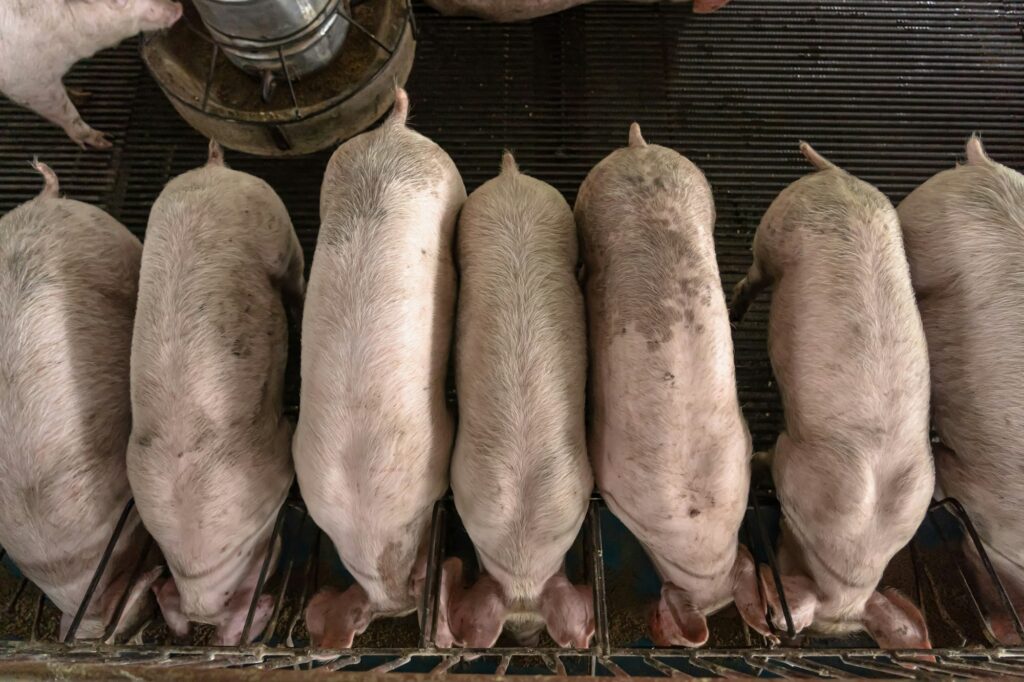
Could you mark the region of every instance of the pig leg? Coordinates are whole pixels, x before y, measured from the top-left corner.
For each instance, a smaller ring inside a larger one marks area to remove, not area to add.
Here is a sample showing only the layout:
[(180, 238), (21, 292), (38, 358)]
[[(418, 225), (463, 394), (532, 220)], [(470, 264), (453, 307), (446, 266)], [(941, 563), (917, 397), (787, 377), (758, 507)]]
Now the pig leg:
[(650, 628), (653, 642), (659, 647), (672, 646), (700, 647), (706, 643), (709, 635), (705, 616), (697, 609), (692, 606), (686, 593), (670, 583), (665, 583), (662, 588), (661, 596), (651, 617)]
[(923, 616), (916, 606), (896, 590), (891, 588), (883, 591), (876, 591), (869, 599), (866, 606), (863, 622), (864, 629), (872, 636), (882, 649), (926, 649), (931, 648), (926, 625)]
[(588, 586), (578, 586), (571, 584), (564, 574), (560, 573), (548, 579), (542, 592), (540, 609), (551, 637), (561, 647), (588, 648), (595, 629), (592, 589)]
[(315, 595), (306, 609), (305, 617), (313, 647), (333, 649), (348, 649), (352, 647), (355, 636), (364, 632), (372, 620), (372, 613), (368, 595), (358, 584), (354, 584), (342, 593), (332, 588), (325, 588)]
[(103, 134), (95, 130), (83, 121), (62, 82), (58, 79), (49, 83), (33, 83), (31, 89), (21, 93), (14, 91), (7, 93), (14, 101), (34, 111), (53, 123), (60, 126), (75, 143), (84, 148), (107, 149), (113, 145)]
[(770, 284), (770, 280), (756, 256), (746, 276), (738, 282), (733, 291), (732, 300), (730, 304), (730, 318), (732, 322), (737, 323), (742, 320), (752, 302), (763, 289)]

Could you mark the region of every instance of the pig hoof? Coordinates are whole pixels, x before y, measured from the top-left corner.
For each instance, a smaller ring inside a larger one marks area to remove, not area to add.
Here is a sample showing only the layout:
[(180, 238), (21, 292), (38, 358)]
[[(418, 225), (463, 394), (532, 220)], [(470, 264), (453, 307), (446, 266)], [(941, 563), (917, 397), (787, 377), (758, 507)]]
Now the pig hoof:
[(112, 142), (108, 139), (107, 135), (99, 131), (92, 130), (75, 140), (84, 149), (109, 149), (113, 146)]
[(80, 107), (86, 103), (92, 97), (92, 93), (84, 89), (78, 88), (67, 87), (66, 90), (70, 99), (76, 107)]

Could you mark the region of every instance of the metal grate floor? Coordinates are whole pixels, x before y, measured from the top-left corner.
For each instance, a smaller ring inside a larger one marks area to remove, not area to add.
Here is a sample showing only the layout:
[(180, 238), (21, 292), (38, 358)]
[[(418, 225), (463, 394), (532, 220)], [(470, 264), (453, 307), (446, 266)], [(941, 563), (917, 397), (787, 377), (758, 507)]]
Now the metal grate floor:
[[(411, 80), (412, 125), (442, 145), (454, 158), (470, 191), (497, 173), (503, 146), (513, 150), (523, 170), (553, 184), (571, 201), (588, 170), (614, 148), (625, 145), (629, 121), (639, 120), (647, 140), (682, 151), (704, 170), (714, 188), (718, 213), (716, 240), (724, 286), (731, 287), (749, 265), (749, 242), (764, 210), (784, 186), (809, 170), (797, 150), (797, 139), (806, 139), (839, 165), (873, 183), (897, 202), (922, 180), (957, 161), (969, 133), (980, 132), (993, 159), (1024, 169), (1024, 3), (1016, 0), (735, 0), (724, 10), (711, 16), (693, 16), (686, 5), (594, 5), (522, 25), (503, 26), (441, 17), (417, 4), (420, 40)], [(141, 66), (137, 45), (130, 42), (78, 66), (65, 81), (94, 94), (81, 113), (96, 128), (114, 136), (112, 152), (80, 152), (57, 130), (0, 97), (0, 214), (35, 195), (42, 184), (27, 163), (34, 154), (54, 167), (68, 196), (103, 206), (142, 237), (150, 205), (169, 178), (205, 162), (206, 142), (180, 119)], [(677, 672), (779, 676), (920, 675), (1024, 673), (1024, 652), (960, 649), (978, 635), (958, 636), (956, 630), (978, 627), (968, 598), (937, 607), (930, 616), (948, 624), (948, 649), (934, 664), (906, 661), (869, 649), (821, 650), (816, 654), (749, 650), (745, 641), (724, 642), (697, 658), (665, 652), (635, 654), (629, 636), (616, 639), (614, 622), (594, 664), (596, 674), (667, 675)], [(326, 657), (284, 649), (284, 640), (270, 647), (212, 655), (208, 650), (150, 647), (122, 654), (86, 646), (71, 658), (183, 664), (288, 667), (303, 663), (353, 670), (432, 670), (434, 665), (412, 665), (428, 654), (374, 654), (369, 646), (358, 655)], [(740, 394), (757, 449), (772, 445), (782, 417), (765, 349), (767, 297), (761, 297), (734, 336)], [(318, 225), (318, 191), (329, 151), (301, 159), (269, 160), (228, 152), (228, 163), (266, 179), (285, 200), (310, 262)], [(471, 664), (433, 655), (437, 667), (459, 664), (470, 672), (559, 671), (561, 657), (548, 653), (518, 668), (513, 655), (500, 652)], [(611, 600), (618, 570), (638, 556), (618, 547), (620, 534), (601, 518)], [(0, 643), (0, 658), (38, 659), (40, 644)]]
[[(718, 213), (716, 241), (724, 284), (731, 287), (749, 265), (749, 244), (760, 217), (777, 192), (809, 169), (797, 151), (797, 139), (806, 139), (837, 163), (878, 186), (896, 202), (928, 176), (955, 163), (970, 132), (981, 131), (992, 158), (1024, 168), (1024, 4), (1016, 0), (830, 0), (736, 0), (712, 16), (693, 16), (685, 5), (594, 5), (520, 25), (493, 25), (470, 19), (447, 19), (417, 5), (421, 37), (409, 88), (413, 126), (442, 145), (454, 158), (470, 191), (497, 173), (502, 147), (513, 149), (522, 168), (559, 188), (571, 202), (590, 167), (625, 141), (630, 120), (640, 121), (647, 140), (679, 150), (704, 169), (714, 189)], [(111, 153), (79, 151), (56, 129), (0, 98), (0, 213), (35, 195), (40, 183), (26, 163), (36, 154), (54, 167), (68, 196), (102, 205), (141, 237), (151, 203), (168, 179), (205, 161), (205, 142), (180, 119), (146, 73), (131, 42), (78, 66), (66, 80), (95, 94), (81, 113), (96, 128), (113, 134), (117, 144)], [(779, 406), (765, 351), (766, 296), (734, 334), (740, 394), (757, 448), (772, 445), (779, 426)], [(269, 160), (228, 152), (229, 164), (267, 179), (284, 198), (310, 261), (318, 227), (318, 187), (330, 151), (299, 159)]]

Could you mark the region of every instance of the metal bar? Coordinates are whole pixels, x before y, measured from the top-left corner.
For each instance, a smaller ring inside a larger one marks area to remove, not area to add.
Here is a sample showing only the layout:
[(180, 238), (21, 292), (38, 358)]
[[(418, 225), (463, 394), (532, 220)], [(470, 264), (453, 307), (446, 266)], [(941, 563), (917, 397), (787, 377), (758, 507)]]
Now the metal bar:
[(1024, 642), (1024, 626), (995, 569), (972, 522), (960, 502), (952, 498), (946, 498), (942, 503), (952, 507), (969, 534), (977, 552), (986, 570), (996, 587), (1004, 608), (1008, 610), (1020, 639)]
[(667, 664), (655, 658), (653, 654), (649, 654), (643, 657), (644, 663), (657, 670), (664, 675), (670, 677), (680, 677), (685, 676), (682, 671)]
[(495, 672), (495, 676), (504, 676), (506, 673), (510, 663), (511, 659), (510, 655), (505, 654), (502, 655), (498, 666)]
[(596, 653), (603, 655), (607, 654), (611, 649), (606, 589), (606, 578), (604, 570), (604, 563), (603, 540), (600, 522), (600, 501), (591, 501), (588, 513), (589, 520), (591, 567), (593, 581), (592, 592), (593, 592), (596, 635), (595, 639)]
[[(956, 635), (959, 639), (960, 646), (965, 646), (968, 640), (966, 633), (960, 627), (956, 619), (948, 611), (936, 585), (934, 577), (928, 566), (923, 566), (927, 582), (930, 590), (934, 596), (938, 612), (940, 617), (945, 623)], [(981, 610), (975, 602), (973, 594), (970, 594), (971, 602), (975, 604), (975, 608)]]
[[(711, 672), (720, 677), (734, 677), (745, 674), (749, 676), (750, 674), (711, 660), (712, 657), (704, 656), (700, 651), (695, 651), (692, 656), (694, 664)], [(750, 666), (755, 672), (754, 677), (764, 672), (760, 667), (754, 666)]]
[(322, 667), (325, 669), (331, 671), (338, 671), (346, 667), (359, 663), (362, 659), (362, 655), (350, 655), (346, 656), (341, 656), (337, 658), (329, 664)]
[(270, 538), (259, 576), (250, 603), (240, 640), (240, 644), (248, 644), (248, 638), (255, 612), (256, 607), (266, 580), (274, 550), (275, 542), (280, 536), (287, 510), (288, 505), (284, 503), (278, 513), (274, 529)]
[(316, 588), (317, 572), (321, 542), (323, 535), (322, 531), (314, 523), (314, 541), (310, 556), (307, 558), (300, 597), (299, 606), (293, 615), (286, 634), (286, 643), (290, 646), (294, 646), (294, 631), (299, 621), (303, 616), (304, 610)]
[(395, 49), (387, 46), (376, 37), (373, 33), (363, 26), (347, 13), (346, 13), (340, 3), (335, 11), (350, 24), (369, 38), (378, 46), (390, 55), (394, 55)]
[(895, 664), (890, 665), (886, 665), (880, 662), (874, 657), (865, 660), (861, 658), (854, 658), (852, 661), (850, 656), (843, 655), (838, 658), (848, 665), (879, 673), (889, 676), (912, 679), (916, 676), (904, 668)]
[(288, 87), (295, 114), (295, 119), (300, 121), (302, 117), (295, 92), (287, 62), (284, 58), (283, 54), (283, 50), (280, 45), (277, 50), (279, 59)]
[(75, 615), (64, 639), (64, 643), (71, 643), (89, 606), (126, 523), (130, 513), (134, 506), (134, 500), (132, 497), (126, 504), (104, 551), (80, 605)]
[(600, 659), (601, 664), (606, 668), (616, 677), (630, 677), (630, 675), (626, 672), (612, 660), (610, 656), (602, 656)]
[(428, 559), (428, 574), (430, 578), (430, 585), (425, 591), (429, 596), (431, 607), (431, 614), (424, 613), (424, 625), (429, 625), (429, 635), (425, 628), (422, 629), (421, 641), (428, 647), (432, 648), (436, 646), (435, 640), (437, 629), (438, 616), (440, 608), (440, 587), (442, 576), (442, 566), (446, 534), (447, 502), (442, 499), (435, 503), (430, 552)]
[(45, 595), (41, 590), (37, 598), (36, 608), (31, 625), (30, 636), (30, 641), (36, 641), (38, 638), (38, 629), (45, 603)]
[(405, 655), (385, 662), (369, 671), (367, 672), (382, 673), (387, 673), (405, 665), (411, 661), (414, 656), (410, 654)]
[(213, 42), (213, 49), (210, 63), (204, 88), (204, 93), (201, 105), (201, 111), (205, 113), (207, 110), (207, 106), (211, 89), (217, 61), (219, 54), (219, 45), (215, 42)]
[(103, 641), (106, 642), (115, 634), (117, 626), (122, 616), (133, 587), (141, 574), (144, 563), (150, 551), (153, 544), (153, 539), (147, 532), (145, 541), (139, 556), (136, 561), (126, 585), (119, 598), (114, 612), (103, 634)]
[(16, 604), (22, 595), (29, 583), (29, 579), (23, 576), (19, 583), (18, 587), (8, 602), (5, 610), (8, 614), (13, 611)]
[(444, 528), (442, 527), (445, 517), (442, 500), (437, 500), (432, 511), (430, 539), (426, 557), (426, 567), (421, 598), (420, 637), (419, 644), (421, 648), (433, 647), (434, 634), (436, 630), (436, 610), (438, 603), (439, 595), (435, 589), (439, 584), (438, 577), (443, 559)]
[[(413, 39), (418, 41), (419, 37), (419, 29), (414, 10), (412, 0), (406, 0), (406, 7), (408, 20), (411, 26), (413, 37)], [(397, 49), (398, 44), (400, 44), (401, 36), (401, 32), (398, 41), (394, 49)]]
[[(769, 564), (780, 601), (787, 628), (787, 637), (793, 638), (796, 634), (791, 614), (785, 594), (773, 547), (769, 541), (761, 519), (760, 506), (757, 493), (755, 491), (750, 497), (752, 503), (755, 520), (761, 542), (767, 554)], [(772, 618), (768, 618), (768, 625), (774, 632), (774, 626)]]

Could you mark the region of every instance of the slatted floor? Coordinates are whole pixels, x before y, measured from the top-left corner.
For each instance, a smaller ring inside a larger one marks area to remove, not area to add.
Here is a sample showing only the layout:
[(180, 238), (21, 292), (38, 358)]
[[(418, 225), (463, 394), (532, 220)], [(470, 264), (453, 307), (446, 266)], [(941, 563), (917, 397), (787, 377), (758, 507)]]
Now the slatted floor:
[[(628, 122), (638, 119), (648, 140), (682, 151), (705, 170), (715, 190), (719, 218), (715, 237), (724, 284), (731, 287), (749, 264), (749, 242), (762, 213), (780, 189), (807, 170), (797, 151), (797, 139), (806, 139), (839, 164), (879, 186), (896, 202), (927, 176), (954, 163), (971, 131), (981, 131), (993, 158), (1024, 168), (1024, 4), (1018, 0), (734, 0), (725, 10), (710, 16), (693, 16), (686, 5), (593, 5), (521, 25), (491, 25), (471, 19), (445, 19), (417, 5), (421, 37), (410, 88), (414, 126), (444, 146), (457, 162), (470, 191), (497, 172), (502, 147), (513, 148), (523, 169), (557, 186), (571, 202), (584, 175), (604, 154), (625, 143)], [(40, 184), (26, 163), (36, 154), (57, 169), (67, 195), (104, 206), (141, 237), (151, 203), (167, 179), (203, 162), (206, 143), (180, 120), (148, 76), (132, 41), (77, 66), (66, 81), (95, 93), (81, 112), (94, 127), (114, 135), (113, 152), (79, 151), (56, 129), (0, 98), (0, 212), (33, 196)], [(763, 342), (767, 307), (761, 300), (735, 335), (740, 392), (757, 448), (772, 444), (781, 417)], [(231, 165), (267, 179), (285, 199), (308, 255), (315, 246), (319, 184), (329, 151), (302, 159), (276, 160), (228, 154)]]

